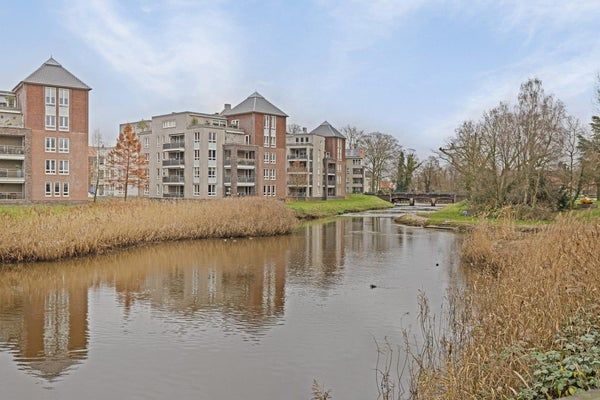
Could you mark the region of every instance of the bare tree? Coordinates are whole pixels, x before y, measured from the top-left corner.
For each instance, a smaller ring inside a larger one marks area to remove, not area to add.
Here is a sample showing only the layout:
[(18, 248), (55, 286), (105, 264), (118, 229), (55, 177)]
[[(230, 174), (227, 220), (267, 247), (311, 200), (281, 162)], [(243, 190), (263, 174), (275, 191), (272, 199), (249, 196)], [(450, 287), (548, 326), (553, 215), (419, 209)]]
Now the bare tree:
[(100, 176), (100, 156), (99, 152), (101, 147), (104, 145), (102, 136), (99, 130), (95, 129), (93, 136), (93, 145), (95, 152), (95, 182), (93, 202), (96, 202)]
[(365, 155), (365, 159), (366, 169), (371, 178), (371, 192), (376, 192), (379, 188), (380, 182), (388, 173), (390, 168), (390, 164), (399, 146), (397, 140), (391, 135), (378, 132), (366, 134), (363, 140), (363, 144)]
[(361, 146), (362, 142), (365, 137), (365, 133), (364, 130), (361, 130), (354, 126), (349, 125), (342, 127), (342, 131), (346, 138), (346, 145), (347, 149), (355, 149)]
[(585, 130), (578, 119), (569, 116), (565, 121), (565, 128), (564, 161), (559, 164), (559, 177), (562, 182), (564, 199), (567, 204), (563, 206), (573, 209), (576, 201), (582, 190), (585, 178), (585, 163), (581, 160), (582, 155), (580, 143), (581, 138), (586, 136)]
[(290, 123), (292, 124), (288, 124), (286, 129), (288, 134), (299, 134), (303, 133), (303, 129), (300, 125), (295, 123)]

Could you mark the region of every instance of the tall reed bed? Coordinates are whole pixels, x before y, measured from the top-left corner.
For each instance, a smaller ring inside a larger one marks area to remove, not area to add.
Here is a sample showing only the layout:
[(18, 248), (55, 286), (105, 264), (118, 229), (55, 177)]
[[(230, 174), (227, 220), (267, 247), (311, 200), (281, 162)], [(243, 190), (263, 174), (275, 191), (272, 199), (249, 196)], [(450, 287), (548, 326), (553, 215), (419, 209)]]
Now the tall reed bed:
[[(525, 234), (518, 232), (514, 227), (481, 225), (467, 236), (463, 249), (464, 266), (467, 282), (466, 288), (451, 296), (451, 306), (446, 314), (448, 325), (441, 329), (425, 328), (425, 347), (433, 348), (435, 352), (412, 351), (413, 360), (417, 367), (412, 377), (416, 380), (412, 397), (422, 399), (500, 399), (509, 398), (526, 399), (553, 398), (574, 392), (586, 384), (566, 383), (568, 377), (594, 379), (600, 368), (583, 376), (584, 367), (574, 364), (570, 372), (563, 367), (560, 359), (574, 347), (564, 342), (564, 332), (591, 332), (598, 329), (597, 316), (600, 303), (600, 221), (587, 222), (567, 216), (558, 218), (555, 222), (535, 233)], [(532, 355), (549, 364), (533, 372), (537, 362)], [(548, 393), (539, 398), (535, 393), (548, 389)], [(551, 355), (547, 360), (540, 356), (545, 352)], [(438, 359), (431, 363), (432, 354)]]
[(188, 239), (260, 236), (269, 236), (289, 233), (297, 222), (292, 213), (282, 202), (268, 199), (246, 198), (205, 201), (164, 202), (141, 200), (123, 201), (109, 201), (66, 208), (56, 213), (51, 207), (30, 209), (26, 212), (15, 214), (0, 214), (0, 263), (52, 260), (101, 253), (111, 249), (136, 245), (144, 243)]

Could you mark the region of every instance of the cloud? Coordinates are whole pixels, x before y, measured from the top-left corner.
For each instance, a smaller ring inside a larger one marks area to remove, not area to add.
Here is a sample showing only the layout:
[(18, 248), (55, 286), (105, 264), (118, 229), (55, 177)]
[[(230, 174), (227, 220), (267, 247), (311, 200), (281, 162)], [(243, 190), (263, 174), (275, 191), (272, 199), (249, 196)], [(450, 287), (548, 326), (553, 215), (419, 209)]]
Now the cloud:
[(65, 2), (62, 11), (68, 29), (89, 47), (99, 54), (106, 63), (124, 77), (146, 92), (166, 98), (177, 98), (183, 89), (187, 95), (197, 99), (215, 96), (215, 89), (234, 85), (239, 72), (234, 58), (237, 33), (230, 17), (221, 11), (221, 1), (196, 1), (174, 0), (166, 1), (150, 0), (122, 3), (112, 0), (90, 0), (83, 2)]

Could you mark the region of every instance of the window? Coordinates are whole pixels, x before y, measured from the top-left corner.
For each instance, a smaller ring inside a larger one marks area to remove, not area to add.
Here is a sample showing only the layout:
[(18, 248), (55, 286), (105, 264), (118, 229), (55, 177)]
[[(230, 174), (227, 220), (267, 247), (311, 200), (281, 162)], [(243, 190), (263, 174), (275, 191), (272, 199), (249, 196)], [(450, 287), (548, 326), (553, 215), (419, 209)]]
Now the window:
[(147, 196), (149, 195), (149, 185), (147, 184), (145, 185), (144, 186), (144, 195)]
[(176, 126), (176, 121), (174, 120), (165, 120), (167, 121), (163, 121), (162, 125), (163, 129), (168, 128), (175, 128)]
[(208, 142), (211, 143), (216, 143), (216, 132), (209, 132), (208, 138)]
[(264, 169), (263, 174), (263, 176), (264, 180), (268, 180), (269, 178), (269, 171), (268, 169)]
[(270, 143), (272, 148), (276, 147), (276, 136), (274, 135), (272, 135), (270, 139), (271, 141)]
[(160, 179), (161, 173), (161, 169), (159, 168), (156, 169), (157, 175), (156, 173), (158, 179), (159, 177)]
[(194, 185), (193, 186), (193, 195), (196, 196), (200, 196), (200, 185), (196, 184)]
[(62, 175), (68, 175), (69, 173), (69, 160), (59, 160), (59, 166), (58, 173)]
[(208, 185), (208, 196), (216, 196), (216, 185), (212, 184)]
[(59, 197), (61, 193), (61, 187), (60, 182), (55, 182), (54, 185), (54, 196)]
[(264, 157), (264, 163), (269, 163), (269, 153), (267, 152), (265, 152)]
[(236, 129), (239, 125), (239, 120), (231, 120), (230, 122), (230, 126), (232, 127), (236, 127)]
[(56, 89), (51, 87), (45, 87), (45, 104), (50, 106), (54, 106), (56, 104), (55, 99), (56, 93)]
[(250, 135), (245, 135), (244, 138), (244, 143), (247, 145), (251, 144), (250, 143)]
[(59, 105), (62, 106), (68, 106), (69, 104), (69, 89), (62, 88), (60, 89), (59, 90)]
[(200, 167), (194, 167), (193, 170), (193, 176), (195, 179), (199, 179), (200, 177)]
[(54, 115), (46, 115), (45, 118), (45, 128), (50, 129), (55, 129), (56, 127), (56, 116)]
[(276, 169), (272, 169), (271, 172), (271, 178), (272, 180), (276, 180)]
[(161, 187), (158, 183), (156, 186), (156, 191), (157, 195), (160, 195), (161, 193)]
[(68, 197), (69, 195), (69, 184), (68, 182), (64, 182), (63, 185), (63, 195), (64, 197)]
[(194, 150), (194, 159), (195, 161), (199, 161), (200, 159), (200, 150)]
[(216, 167), (208, 167), (208, 178), (216, 178)]
[(264, 137), (264, 147), (269, 147), (269, 143), (270, 137), (266, 135)]
[(52, 194), (52, 186), (51, 182), (46, 182), (45, 185), (45, 195), (46, 197), (50, 197)]
[(56, 160), (45, 160), (45, 173), (48, 174), (56, 174)]
[(194, 132), (194, 143), (200, 143), (200, 132)]
[(269, 117), (270, 116), (266, 115), (264, 117), (264, 128), (267, 129), (269, 128)]
[(144, 137), (144, 148), (148, 148), (149, 146), (149, 137)]
[(271, 163), (274, 164), (276, 163), (276, 153), (271, 153)]
[(208, 160), (211, 161), (215, 161), (216, 159), (216, 150), (212, 149), (208, 151)]
[(50, 137), (46, 137), (45, 140), (45, 151), (48, 152), (55, 152), (56, 150), (56, 138)]
[(276, 116), (272, 115), (274, 116), (270, 116), (270, 126), (272, 130), (275, 130), (276, 126)]
[[(69, 153), (70, 142), (68, 138), (59, 138), (58, 141), (58, 152), (61, 153)], [(101, 163), (99, 164), (103, 164), (104, 162), (102, 157), (101, 159)]]
[(276, 187), (274, 184), (272, 187), (272, 196), (276, 196)]

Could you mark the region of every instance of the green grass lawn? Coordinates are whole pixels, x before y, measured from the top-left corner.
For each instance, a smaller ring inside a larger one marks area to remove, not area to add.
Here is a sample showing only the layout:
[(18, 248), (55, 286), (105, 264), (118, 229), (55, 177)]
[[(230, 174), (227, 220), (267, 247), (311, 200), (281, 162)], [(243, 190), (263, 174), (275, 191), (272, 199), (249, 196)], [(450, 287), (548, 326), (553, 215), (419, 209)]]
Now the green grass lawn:
[(317, 200), (295, 200), (287, 202), (287, 206), (295, 212), (298, 218), (307, 219), (321, 218), (351, 212), (357, 212), (375, 209), (383, 209), (393, 207), (392, 204), (375, 196), (360, 194), (352, 194), (343, 199)]
[(6, 215), (17, 218), (22, 217), (28, 216), (34, 214), (61, 213), (74, 206), (63, 204), (55, 204), (51, 205), (0, 205), (0, 215)]

